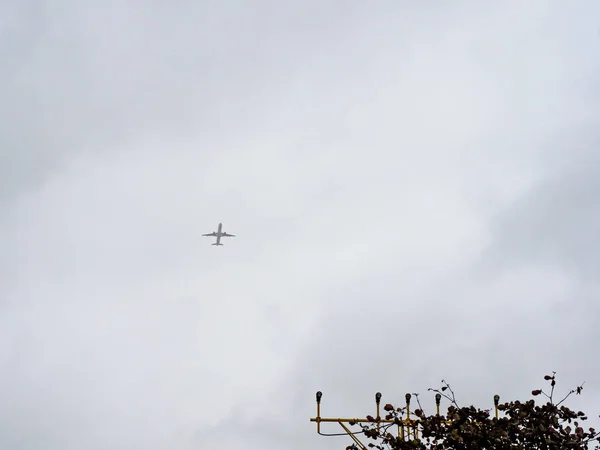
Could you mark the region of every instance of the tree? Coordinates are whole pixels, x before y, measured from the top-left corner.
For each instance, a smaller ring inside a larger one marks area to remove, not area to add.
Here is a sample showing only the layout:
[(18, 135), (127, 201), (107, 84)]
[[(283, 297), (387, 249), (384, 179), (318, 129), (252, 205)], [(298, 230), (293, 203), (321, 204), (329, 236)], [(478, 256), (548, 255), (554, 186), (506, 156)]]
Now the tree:
[[(430, 415), (424, 413), (416, 394), (418, 408), (412, 413), (416, 418), (412, 419), (407, 411), (411, 396), (407, 393), (407, 407), (397, 408), (390, 404), (383, 406), (386, 412), (385, 423), (380, 422), (381, 418), (367, 417), (369, 423), (362, 425), (362, 433), (371, 441), (367, 446), (379, 450), (525, 450), (567, 450), (600, 449), (598, 442), (600, 435), (594, 428), (584, 429), (582, 424), (588, 417), (581, 411), (575, 412), (562, 404), (573, 393), (580, 394), (583, 388), (583, 384), (572, 390), (560, 401), (554, 402), (554, 391), (556, 383), (555, 373), (543, 377), (550, 385), (550, 394), (539, 388), (531, 392), (534, 397), (547, 396), (547, 403), (537, 404), (533, 398), (524, 402), (514, 401), (499, 404), (499, 395), (494, 398), (497, 409), (502, 417), (496, 417), (496, 411), (492, 416), (489, 410), (482, 410), (472, 406), (460, 407), (449, 384), (442, 380), (443, 386), (439, 389), (428, 389), (436, 393), (436, 401), (438, 405), (442, 396), (451, 402), (445, 416), (437, 413)], [(395, 424), (401, 433), (397, 433), (391, 429)], [(358, 448), (354, 444), (346, 450)]]

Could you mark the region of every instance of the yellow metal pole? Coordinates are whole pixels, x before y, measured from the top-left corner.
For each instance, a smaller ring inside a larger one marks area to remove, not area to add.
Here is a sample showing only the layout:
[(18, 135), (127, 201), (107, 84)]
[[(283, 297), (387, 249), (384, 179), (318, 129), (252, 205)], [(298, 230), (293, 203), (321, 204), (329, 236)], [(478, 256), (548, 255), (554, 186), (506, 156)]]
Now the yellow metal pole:
[(500, 396), (497, 393), (494, 397), (495, 414), (495, 418), (498, 419), (498, 412), (499, 412), (498, 408)]
[(406, 420), (408, 424), (408, 435), (410, 438), (410, 435), (414, 433), (414, 430), (412, 430), (410, 419), (410, 405), (411, 395), (412, 394), (408, 393), (405, 395), (406, 405)]
[(322, 394), (321, 390), (316, 393), (317, 411), (316, 419), (317, 425), (317, 431), (320, 435), (320, 424), (321, 420), (320, 413), (320, 405)]
[(362, 450), (368, 450), (366, 446), (354, 435), (351, 430), (346, 427), (342, 421), (339, 421), (339, 423), (345, 431), (354, 441)]
[[(352, 418), (327, 418), (323, 417), (317, 418), (316, 417), (309, 420), (312, 422), (331, 423), (333, 422), (338, 423), (336, 422), (351, 423), (374, 423), (368, 419)], [(392, 424), (396, 422), (395, 420), (389, 420), (383, 419), (379, 422), (384, 423)], [(402, 421), (405, 422), (407, 421)]]
[[(376, 420), (378, 430), (381, 430), (381, 424), (396, 424), (398, 428), (398, 437), (402, 439), (419, 438), (419, 426), (420, 420), (412, 420), (410, 407), (411, 393), (405, 394), (406, 404), (406, 418), (401, 416), (396, 419), (382, 419), (380, 415), (381, 413), (381, 393), (377, 392), (375, 396), (376, 404)], [(322, 392), (319, 390), (316, 394), (317, 410), (316, 417), (310, 419), (311, 422), (316, 422), (317, 426), (317, 432), (321, 435), (321, 423), (338, 423), (343, 429), (346, 434), (351, 437), (356, 444), (363, 450), (368, 450), (346, 424), (352, 425), (363, 423), (374, 423), (372, 416), (370, 419), (364, 418), (329, 418), (321, 417), (321, 406)], [(435, 397), (437, 414), (440, 415), (440, 406), (441, 396), (438, 392)], [(496, 408), (496, 417), (498, 417), (498, 406), (499, 396), (495, 396), (494, 400)]]
[(376, 404), (376, 415), (377, 425), (378, 433), (380, 430), (380, 425), (381, 421), (380, 412), (380, 403), (382, 394), (379, 392), (377, 392), (375, 396)]

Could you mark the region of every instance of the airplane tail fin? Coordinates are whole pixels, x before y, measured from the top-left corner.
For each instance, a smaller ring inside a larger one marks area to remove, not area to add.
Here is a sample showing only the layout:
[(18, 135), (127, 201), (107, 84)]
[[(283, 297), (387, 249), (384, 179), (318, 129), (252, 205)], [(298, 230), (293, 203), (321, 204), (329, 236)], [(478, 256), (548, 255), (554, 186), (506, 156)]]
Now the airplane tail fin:
[(214, 243), (210, 245), (217, 246), (223, 246), (223, 244), (218, 243)]

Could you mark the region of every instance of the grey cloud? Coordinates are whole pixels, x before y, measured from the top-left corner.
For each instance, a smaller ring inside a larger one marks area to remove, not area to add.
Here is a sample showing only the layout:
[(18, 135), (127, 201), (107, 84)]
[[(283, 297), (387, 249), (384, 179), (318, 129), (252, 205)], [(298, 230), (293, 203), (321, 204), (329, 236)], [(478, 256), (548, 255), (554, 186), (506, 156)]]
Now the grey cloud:
[[(331, 447), (336, 443), (316, 436), (308, 418), (314, 414), (314, 391), (324, 391), (324, 414), (364, 415), (378, 389), (388, 401), (399, 401), (405, 392), (423, 392), (447, 377), (465, 401), (488, 405), (494, 392), (506, 396), (525, 394), (546, 370), (559, 370), (569, 386), (597, 370), (594, 361), (575, 356), (592, 350), (592, 315), (570, 305), (572, 296), (592, 302), (595, 290), (546, 258), (528, 259), (542, 247), (534, 246), (524, 255), (507, 243), (506, 233), (519, 236), (523, 220), (519, 197), (547, 174), (572, 177), (548, 160), (557, 161), (555, 141), (564, 142), (575, 131), (589, 137), (593, 108), (583, 101), (595, 79), (593, 13), (559, 3), (506, 3), (494, 6), (465, 2), (433, 11), (389, 1), (365, 8), (363, 3), (304, 2), (292, 8), (279, 2), (252, 7), (242, 2), (180, 3), (176, 6), (66, 3), (66, 7), (22, 12), (12, 27), (10, 54), (2, 63), (6, 102), (0, 108), (3, 117), (4, 199), (12, 201), (0, 225), (2, 284), (0, 357), (3, 381), (0, 444), (25, 448), (199, 448)], [(236, 238), (217, 250), (200, 236), (221, 221)], [(580, 197), (594, 189), (590, 180), (573, 190)], [(589, 380), (587, 387), (592, 406), (598, 391)], [(573, 221), (570, 230), (590, 230)], [(503, 250), (505, 266), (496, 263)]]
[[(105, 3), (101, 6), (78, 2), (63, 2), (63, 8), (28, 8), (26, 4), (14, 2), (4, 7), (13, 6), (12, 22), (6, 25), (5, 55), (2, 61), (2, 132), (4, 196), (9, 198), (17, 194), (21, 186), (38, 185), (74, 154), (101, 149), (105, 152), (134, 136), (156, 129), (185, 131), (235, 130), (239, 134), (273, 98), (284, 76), (303, 62), (302, 46), (305, 52), (318, 42), (322, 28), (317, 28), (311, 33), (311, 9), (295, 11), (277, 7), (269, 19), (268, 9), (254, 8), (231, 2), (227, 5), (182, 3), (165, 9), (155, 6), (135, 7), (118, 3)], [(272, 39), (282, 26), (286, 27), (288, 39)], [(284, 25), (287, 19), (293, 19), (292, 26)], [(211, 150), (204, 148), (201, 153), (208, 155)]]
[[(419, 393), (422, 404), (430, 412), (434, 407), (433, 393), (426, 391), (430, 387), (440, 387), (442, 377), (453, 385), (459, 404), (472, 404), (491, 408), (493, 395), (499, 394), (503, 400), (527, 397), (532, 389), (545, 386), (542, 376), (554, 370), (559, 374), (558, 396), (587, 380), (584, 396), (571, 398), (569, 405), (590, 412), (593, 424), (600, 391), (592, 381), (598, 370), (593, 354), (598, 335), (595, 325), (597, 314), (586, 308), (574, 307), (573, 298), (594, 297), (598, 290), (584, 292), (564, 274), (546, 270), (513, 272), (511, 276), (499, 276), (492, 281), (465, 280), (471, 270), (462, 267), (445, 280), (431, 279), (432, 288), (422, 295), (407, 292), (388, 280), (384, 287), (376, 288), (382, 280), (376, 276), (372, 277), (370, 287), (360, 291), (348, 289), (335, 310), (320, 319), (318, 328), (289, 379), (281, 388), (282, 405), (293, 405), (292, 417), (306, 433), (301, 437), (303, 445), (322, 445), (324, 449), (336, 445), (333, 438), (319, 437), (324, 442), (311, 442), (316, 435), (313, 425), (307, 419), (314, 416), (314, 392), (323, 390), (322, 414), (326, 417), (360, 417), (373, 412), (375, 391), (381, 391), (385, 402), (402, 404), (405, 393)], [(330, 433), (341, 432), (340, 426), (333, 424), (324, 429)], [(341, 446), (351, 442), (339, 439), (337, 445)]]
[[(493, 226), (495, 239), (492, 246), (487, 253), (488, 263), (495, 261), (503, 265), (544, 265), (557, 266), (576, 277), (580, 277), (587, 283), (595, 283), (596, 275), (600, 269), (600, 240), (597, 233), (600, 228), (600, 214), (596, 207), (600, 187), (597, 155), (594, 151), (576, 165), (570, 165), (539, 182), (521, 196), (508, 208), (498, 216)], [(582, 152), (576, 149), (568, 150), (575, 159)]]

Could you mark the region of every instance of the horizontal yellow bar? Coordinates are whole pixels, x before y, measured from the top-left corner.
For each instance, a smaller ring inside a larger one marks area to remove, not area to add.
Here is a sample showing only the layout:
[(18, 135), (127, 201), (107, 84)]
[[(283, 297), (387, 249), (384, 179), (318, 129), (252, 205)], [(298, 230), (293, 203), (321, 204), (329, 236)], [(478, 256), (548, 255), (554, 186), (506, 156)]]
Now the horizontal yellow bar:
[[(341, 422), (346, 423), (350, 422), (361, 423), (395, 423), (395, 420), (388, 420), (382, 419), (378, 421), (373, 422), (367, 419), (362, 419), (340, 418), (311, 418), (310, 421), (313, 422), (334, 422), (336, 423)], [(410, 422), (405, 419), (401, 421), (404, 423)], [(409, 423), (415, 423), (414, 420)]]
[[(381, 419), (378, 421), (371, 421), (367, 419), (338, 418), (310, 418), (310, 422), (321, 422), (340, 423), (338, 422), (347, 423), (351, 422), (356, 423), (396, 423), (395, 420), (391, 420)], [(410, 425), (412, 426), (420, 424), (420, 419), (410, 419), (412, 420), (404, 419), (400, 419), (401, 424), (405, 426)], [(445, 420), (444, 422), (447, 424), (451, 424), (453, 421)]]

